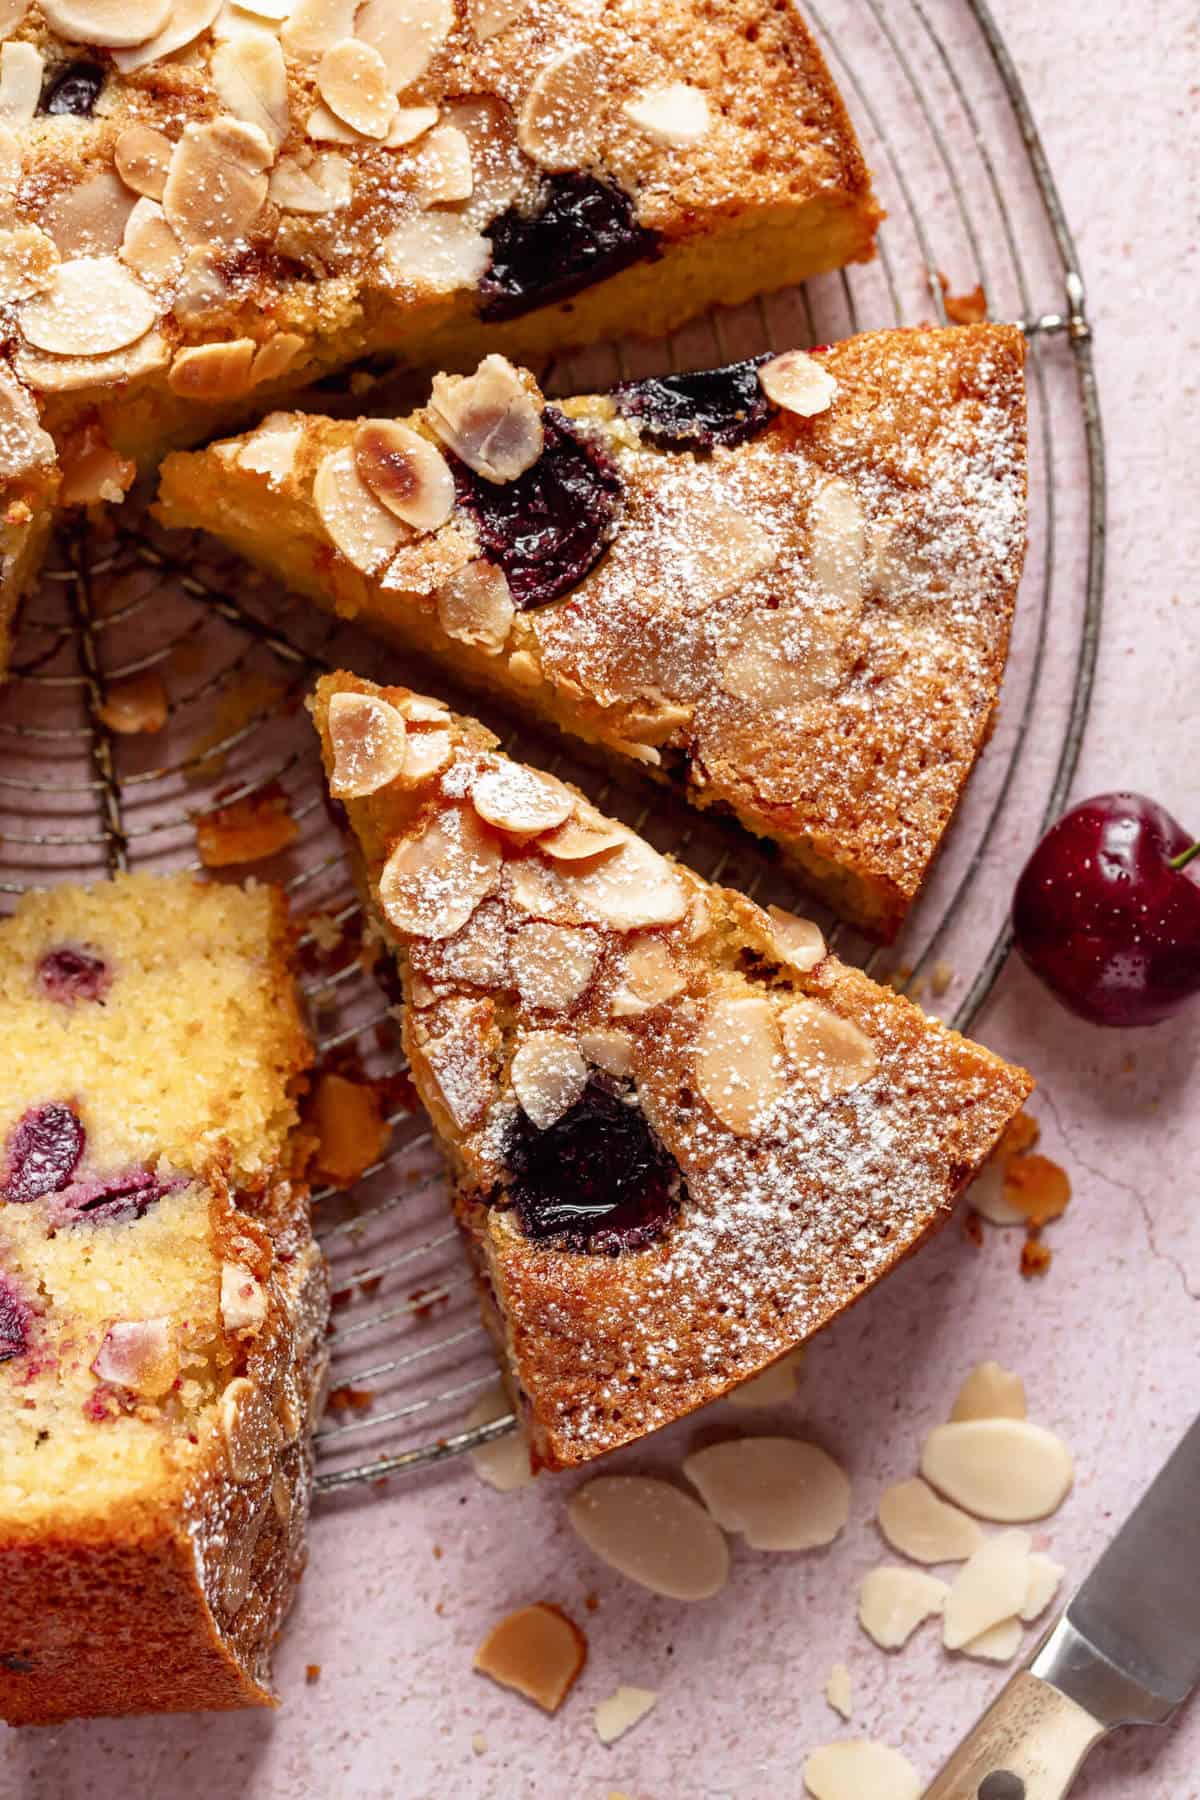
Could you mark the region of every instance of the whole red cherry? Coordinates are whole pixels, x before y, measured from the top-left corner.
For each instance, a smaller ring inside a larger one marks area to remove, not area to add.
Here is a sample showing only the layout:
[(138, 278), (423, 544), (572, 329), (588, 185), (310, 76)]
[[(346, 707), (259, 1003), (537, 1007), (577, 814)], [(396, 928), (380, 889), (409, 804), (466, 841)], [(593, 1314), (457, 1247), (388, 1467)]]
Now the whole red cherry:
[(1141, 1026), (1161, 1021), (1200, 990), (1200, 844), (1163, 808), (1141, 794), (1124, 792), (1096, 796), (1072, 808), (1043, 836), (1016, 885), (1013, 908), (1014, 941), (1028, 964), (1067, 1007), (1089, 1021), (1106, 1026)]

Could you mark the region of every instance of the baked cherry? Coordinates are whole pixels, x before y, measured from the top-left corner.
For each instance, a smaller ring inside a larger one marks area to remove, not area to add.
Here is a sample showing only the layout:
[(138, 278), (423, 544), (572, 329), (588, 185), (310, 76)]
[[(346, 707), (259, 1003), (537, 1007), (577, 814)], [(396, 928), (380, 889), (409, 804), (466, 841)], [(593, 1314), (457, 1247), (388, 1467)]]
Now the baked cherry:
[(72, 1006), (78, 1001), (98, 1002), (103, 1000), (111, 984), (111, 972), (104, 960), (85, 950), (67, 946), (62, 946), (44, 954), (37, 967), (37, 982), (46, 996), (60, 1004)]
[(40, 110), (47, 115), (91, 116), (105, 81), (105, 69), (99, 65), (83, 60), (64, 65), (54, 72), (44, 90), (40, 102)]
[(458, 459), (451, 459), (457, 499), (475, 518), (483, 555), (504, 569), (515, 605), (523, 610), (547, 604), (578, 583), (598, 559), (617, 527), (623, 491), (620, 473), (609, 455), (555, 408), (543, 410), (543, 453), (518, 479), (501, 484), (483, 479)]
[(616, 1254), (643, 1248), (662, 1235), (679, 1209), (682, 1185), (677, 1165), (652, 1131), (634, 1096), (603, 1075), (593, 1074), (578, 1102), (544, 1132), (519, 1113), (507, 1149), (513, 1202), (522, 1229), (530, 1238), (569, 1250)]
[(27, 1110), (10, 1134), (5, 1149), (3, 1174), (0, 1178), (0, 1198), (11, 1203), (26, 1203), (48, 1194), (57, 1193), (68, 1185), (82, 1156), (86, 1142), (86, 1133), (82, 1123), (71, 1107), (60, 1101)]
[(1168, 1016), (1200, 989), (1200, 846), (1168, 812), (1145, 796), (1124, 792), (1097, 796), (1072, 808), (1050, 829), (1032, 855), (1017, 884), (1013, 908), (1014, 939), (1025, 960), (1068, 1008), (1094, 1023), (1111, 1026), (1150, 1025)]
[(55, 1225), (68, 1225), (80, 1222), (105, 1223), (123, 1222), (140, 1218), (167, 1193), (182, 1185), (181, 1180), (163, 1182), (150, 1169), (134, 1168), (105, 1176), (95, 1176), (71, 1183), (57, 1194), (52, 1204), (52, 1214)]
[(24, 1353), (28, 1346), (29, 1310), (19, 1298), (15, 1290), (2, 1274), (0, 1274), (0, 1363)]
[(560, 301), (638, 261), (658, 256), (658, 237), (636, 223), (632, 198), (615, 183), (579, 171), (551, 175), (542, 181), (533, 210), (510, 206), (485, 228), (493, 249), (490, 266), (480, 285), (482, 318), (489, 320), (512, 319), (550, 302)]
[(706, 449), (743, 443), (769, 423), (773, 409), (758, 380), (758, 368), (768, 359), (765, 355), (708, 370), (650, 378), (622, 384), (611, 392), (618, 412), (642, 421), (646, 435), (661, 445)]

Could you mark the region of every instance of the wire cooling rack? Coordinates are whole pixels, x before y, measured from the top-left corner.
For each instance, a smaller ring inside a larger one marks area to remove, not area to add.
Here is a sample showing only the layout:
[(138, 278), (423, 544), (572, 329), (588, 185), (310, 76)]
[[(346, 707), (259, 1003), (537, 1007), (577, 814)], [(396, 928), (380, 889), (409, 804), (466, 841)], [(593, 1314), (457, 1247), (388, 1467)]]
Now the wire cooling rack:
[[(403, 1073), (396, 1021), (361, 952), (361, 917), (323, 800), (318, 757), (302, 701), (317, 671), (344, 663), (376, 678), (443, 684), (192, 539), (162, 534), (128, 505), (101, 525), (61, 538), (40, 591), (25, 607), (11, 681), (0, 694), (0, 896), (61, 879), (93, 878), (125, 868), (199, 868), (195, 816), (251, 795), (274, 795), (296, 824), (294, 841), (269, 860), (227, 872), (281, 880), (303, 925), (304, 980), (324, 1066), (386, 1079), (392, 1135), (384, 1157), (347, 1193), (317, 1192), (318, 1226), (335, 1275), (334, 1400), (319, 1436), (321, 1488), (338, 1489), (448, 1456), (510, 1427), (504, 1418), (472, 1432), (463, 1419), (495, 1373), (446, 1201), (442, 1167)], [(669, 342), (586, 352), (545, 372), (552, 392), (588, 391), (631, 376), (722, 361), (764, 348), (828, 341), (866, 327), (957, 317), (978, 288), (992, 317), (1022, 321), (1030, 347), (1032, 537), (999, 719), (928, 888), (898, 947), (883, 954), (825, 920), (841, 954), (888, 975), (963, 1027), (975, 1016), (1007, 952), (1006, 911), (1014, 862), (1066, 798), (1086, 717), (1101, 609), (1104, 536), (1103, 448), (1083, 285), (1070, 232), (1018, 77), (984, 0), (803, 0), (858, 126), (888, 214), (875, 263), (689, 326)], [(708, 875), (809, 911), (757, 848), (644, 787), (617, 788), (570, 762), (557, 742), (504, 732), (510, 748), (581, 782), (600, 802)], [(103, 722), (117, 684), (152, 671), (170, 696), (167, 725), (154, 735), (120, 736)]]

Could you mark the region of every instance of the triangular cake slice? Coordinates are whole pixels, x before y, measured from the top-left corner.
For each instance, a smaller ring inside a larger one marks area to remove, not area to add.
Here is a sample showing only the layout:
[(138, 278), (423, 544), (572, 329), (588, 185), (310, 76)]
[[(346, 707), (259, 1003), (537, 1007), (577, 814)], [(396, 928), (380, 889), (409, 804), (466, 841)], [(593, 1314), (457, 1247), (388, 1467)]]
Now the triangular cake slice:
[(324, 605), (445, 660), (454, 674), (601, 747), (678, 781), (695, 802), (729, 813), (781, 846), (793, 868), (843, 914), (879, 937), (892, 937), (923, 879), (991, 723), (1025, 543), (1024, 341), (1013, 327), (876, 332), (812, 355), (800, 352), (547, 406), (531, 376), (492, 356), (471, 378), (438, 377), (428, 406), (405, 420), (342, 421), (277, 413), (253, 433), (165, 463), (159, 509), (167, 523), (208, 528)]
[(491, 733), (404, 688), (381, 688), (343, 673), (322, 680), (313, 702), (334, 797), (346, 808), (362, 884), (401, 974), (411, 1072), (454, 1170), (457, 1214), (473, 1254), (485, 1311), (538, 1465), (571, 1467), (682, 1416), (756, 1373), (832, 1319), (917, 1246), (948, 1210), (1030, 1090), (1031, 1079), (826, 952), (817, 927), (709, 884), (597, 810), (573, 787), (499, 755)]

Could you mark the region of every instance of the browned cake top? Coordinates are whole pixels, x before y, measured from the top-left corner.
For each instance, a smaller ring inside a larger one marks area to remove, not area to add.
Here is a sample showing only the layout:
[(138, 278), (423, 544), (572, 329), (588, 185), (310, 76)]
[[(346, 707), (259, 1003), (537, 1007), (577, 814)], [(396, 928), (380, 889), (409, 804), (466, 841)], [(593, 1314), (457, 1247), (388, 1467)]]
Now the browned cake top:
[(531, 1411), (538, 1453), (549, 1462), (579, 1461), (703, 1403), (815, 1330), (911, 1249), (951, 1200), (1028, 1091), (1029, 1079), (828, 955), (816, 927), (707, 884), (595, 810), (573, 788), (500, 757), (489, 734), (416, 696), (338, 675), (321, 684), (315, 706), (335, 794), (347, 805), (385, 934), (402, 952), (413, 1075), (460, 1172), (462, 1215), (504, 1318), (506, 1349)]

